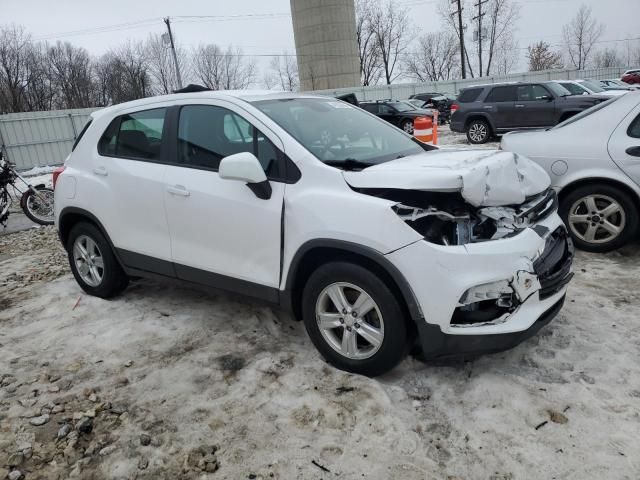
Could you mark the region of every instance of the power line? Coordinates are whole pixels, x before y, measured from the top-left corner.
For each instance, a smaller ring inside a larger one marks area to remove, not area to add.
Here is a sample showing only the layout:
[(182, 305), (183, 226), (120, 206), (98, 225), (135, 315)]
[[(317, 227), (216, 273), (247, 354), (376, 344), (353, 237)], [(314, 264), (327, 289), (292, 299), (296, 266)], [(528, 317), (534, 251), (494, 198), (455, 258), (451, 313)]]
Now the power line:
[(150, 26), (151, 24), (163, 20), (159, 17), (151, 18), (130, 22), (105, 26), (89, 28), (85, 29), (35, 36), (34, 41), (68, 37), (68, 36), (87, 35), (101, 33), (106, 33), (116, 31), (146, 27)]

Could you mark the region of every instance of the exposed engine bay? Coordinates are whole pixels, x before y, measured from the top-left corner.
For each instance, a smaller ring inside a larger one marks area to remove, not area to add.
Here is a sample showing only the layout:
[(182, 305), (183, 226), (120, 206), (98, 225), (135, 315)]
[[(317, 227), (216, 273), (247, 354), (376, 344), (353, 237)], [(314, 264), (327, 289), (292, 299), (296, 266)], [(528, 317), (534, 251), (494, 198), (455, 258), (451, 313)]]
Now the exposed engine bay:
[(360, 192), (399, 202), (392, 207), (396, 214), (429, 242), (441, 245), (461, 245), (504, 238), (515, 234), (552, 213), (557, 207), (557, 195), (550, 188), (528, 199), (521, 205), (490, 207), (475, 207), (466, 202), (458, 192), (432, 192), (392, 189), (384, 190), (364, 189)]

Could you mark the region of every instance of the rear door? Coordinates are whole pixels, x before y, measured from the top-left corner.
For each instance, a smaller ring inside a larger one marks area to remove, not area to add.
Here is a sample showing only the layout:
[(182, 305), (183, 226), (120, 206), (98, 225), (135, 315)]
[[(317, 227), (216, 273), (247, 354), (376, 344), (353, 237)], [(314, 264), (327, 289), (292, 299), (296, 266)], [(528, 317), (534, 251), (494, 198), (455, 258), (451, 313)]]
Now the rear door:
[(514, 119), (518, 127), (546, 127), (554, 125), (554, 114), (555, 108), (553, 95), (543, 86), (536, 84), (520, 85), (516, 87), (516, 99), (514, 111)]
[(485, 100), (482, 107), (485, 112), (489, 113), (494, 123), (495, 128), (502, 129), (511, 128), (513, 125), (513, 121), (515, 98), (515, 86), (510, 85), (500, 86), (495, 87), (490, 91)]
[(608, 142), (608, 150), (614, 162), (636, 183), (640, 186), (640, 104), (635, 106), (632, 110), (615, 129)]
[(167, 150), (166, 151), (167, 108), (148, 107), (148, 109), (131, 111), (120, 116), (112, 121), (101, 137), (90, 173), (96, 181), (92, 183), (92, 191), (87, 193), (92, 199), (92, 211), (104, 225), (115, 247), (119, 249), (122, 260), (129, 266), (159, 273), (171, 275), (165, 268), (169, 263), (155, 261), (155, 259), (170, 261), (170, 240), (163, 200)]

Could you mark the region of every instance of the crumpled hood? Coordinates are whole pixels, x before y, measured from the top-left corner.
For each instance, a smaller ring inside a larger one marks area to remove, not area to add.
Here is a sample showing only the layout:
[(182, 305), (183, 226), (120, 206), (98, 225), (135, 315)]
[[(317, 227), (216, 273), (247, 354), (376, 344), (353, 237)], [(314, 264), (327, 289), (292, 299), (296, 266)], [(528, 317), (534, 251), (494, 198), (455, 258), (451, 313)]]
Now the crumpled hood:
[(343, 171), (346, 182), (354, 188), (386, 188), (443, 192), (459, 191), (465, 200), (473, 206), (499, 206), (523, 203), (527, 197), (540, 193), (549, 187), (550, 179), (547, 173), (537, 164), (525, 157), (510, 152), (493, 150), (431, 151), (391, 161), (367, 168), (361, 171)]

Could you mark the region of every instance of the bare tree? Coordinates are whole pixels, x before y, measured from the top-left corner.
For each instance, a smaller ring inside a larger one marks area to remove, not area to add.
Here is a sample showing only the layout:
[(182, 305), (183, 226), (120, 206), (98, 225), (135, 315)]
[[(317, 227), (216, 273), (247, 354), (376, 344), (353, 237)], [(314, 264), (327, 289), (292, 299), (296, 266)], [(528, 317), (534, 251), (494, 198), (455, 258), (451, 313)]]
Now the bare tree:
[(513, 36), (515, 30), (515, 26), (519, 16), (517, 4), (511, 0), (490, 0), (487, 5), (486, 14), (484, 23), (487, 29), (486, 41), (483, 36), (481, 31), (478, 35), (479, 40), (486, 43), (487, 60), (486, 67), (484, 74), (488, 76), (491, 75), (494, 62), (498, 56), (500, 59), (499, 71), (510, 70), (517, 61), (517, 55), (509, 50), (517, 48)]
[(406, 63), (406, 70), (408, 75), (421, 82), (447, 80), (458, 74), (459, 68), (459, 63), (458, 38), (454, 33), (438, 32), (433, 33), (428, 33), (419, 38), (416, 51), (409, 54)]
[(606, 48), (595, 53), (594, 58), (595, 67), (602, 68), (617, 67), (623, 65), (623, 60), (619, 57), (618, 52), (614, 49)]
[(290, 54), (285, 51), (282, 55), (273, 57), (270, 62), (269, 66), (270, 70), (264, 77), (264, 84), (268, 89), (277, 88), (286, 91), (297, 91), (299, 87), (299, 79), (297, 63), (295, 56)]
[(543, 41), (540, 41), (527, 47), (527, 52), (526, 56), (528, 60), (528, 67), (529, 71), (536, 71), (562, 68), (563, 66), (562, 57), (560, 53), (552, 50), (550, 44)]
[(512, 73), (519, 63), (520, 58), (519, 49), (519, 44), (510, 32), (508, 35), (504, 36), (499, 44), (495, 48), (491, 74), (503, 75)]
[(567, 53), (569, 60), (574, 67), (580, 70), (586, 67), (594, 46), (604, 31), (604, 25), (598, 22), (592, 16), (592, 8), (585, 5), (582, 5), (572, 20), (563, 27), (563, 37)]
[(94, 87), (99, 104), (103, 105), (114, 104), (146, 97), (152, 93), (151, 78), (143, 44), (130, 42), (105, 54), (94, 66), (94, 76), (97, 80)]
[(90, 105), (93, 91), (91, 62), (88, 52), (83, 48), (74, 46), (68, 42), (63, 43), (58, 42), (47, 50), (47, 60), (51, 69), (52, 77), (58, 96), (57, 103), (59, 108), (82, 108)]
[(400, 7), (391, 0), (387, 0), (386, 4), (380, 5), (372, 5), (371, 22), (371, 28), (374, 35), (376, 44), (379, 51), (386, 84), (390, 84), (400, 76), (401, 72), (399, 67), (401, 58), (407, 49), (411, 33), (408, 14), (406, 8)]
[(214, 90), (229, 89), (246, 89), (254, 82), (256, 74), (256, 66), (252, 59), (246, 60), (241, 49), (230, 47), (224, 52), (218, 45), (212, 44), (199, 46), (193, 53), (193, 64), (194, 74), (203, 85)]
[[(169, 47), (160, 35), (151, 34), (144, 45), (145, 52), (145, 56), (148, 62), (149, 74), (152, 80), (154, 93), (159, 94), (167, 94), (179, 88), (176, 75), (174, 59)], [(183, 48), (176, 44), (176, 56), (178, 60), (178, 65), (183, 76), (185, 76), (188, 64), (187, 56)]]
[(356, 37), (358, 45), (361, 77), (361, 81), (364, 86), (377, 84), (382, 75), (382, 67), (380, 50), (377, 42), (375, 33), (372, 27), (372, 18), (374, 10), (377, 5), (376, 0), (357, 0), (356, 5)]
[(0, 112), (17, 112), (23, 110), (25, 99), (25, 92), (32, 79), (28, 67), (28, 60), (31, 54), (31, 38), (22, 27), (13, 25), (0, 29)]

